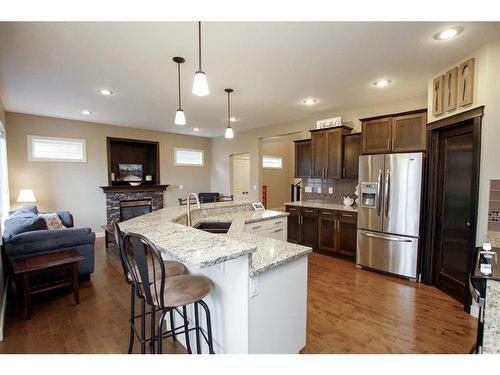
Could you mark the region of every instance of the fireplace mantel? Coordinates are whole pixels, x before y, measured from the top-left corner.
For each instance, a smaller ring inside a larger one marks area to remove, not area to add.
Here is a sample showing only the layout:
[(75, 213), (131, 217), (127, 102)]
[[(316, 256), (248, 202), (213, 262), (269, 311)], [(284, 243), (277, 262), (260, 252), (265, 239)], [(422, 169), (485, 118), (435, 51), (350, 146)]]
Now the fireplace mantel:
[(169, 185), (142, 185), (136, 186), (126, 185), (121, 186), (101, 186), (101, 187), (105, 193), (109, 193), (130, 192), (142, 192), (161, 191), (165, 191)]

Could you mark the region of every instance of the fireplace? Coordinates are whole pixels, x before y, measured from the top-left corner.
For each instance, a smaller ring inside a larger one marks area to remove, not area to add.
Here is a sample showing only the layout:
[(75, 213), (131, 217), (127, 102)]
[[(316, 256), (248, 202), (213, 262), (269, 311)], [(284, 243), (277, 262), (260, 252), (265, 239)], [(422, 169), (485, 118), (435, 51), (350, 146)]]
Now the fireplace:
[(152, 199), (143, 199), (141, 200), (128, 200), (120, 201), (120, 221), (124, 221), (135, 217), (143, 215), (152, 211)]

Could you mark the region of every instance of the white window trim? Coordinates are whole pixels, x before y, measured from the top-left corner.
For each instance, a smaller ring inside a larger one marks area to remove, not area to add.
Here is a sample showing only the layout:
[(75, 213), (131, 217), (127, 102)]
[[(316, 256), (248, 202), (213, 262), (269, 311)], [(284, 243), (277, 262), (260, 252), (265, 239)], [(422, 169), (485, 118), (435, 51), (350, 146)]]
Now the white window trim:
[[(80, 163), (87, 163), (86, 140), (84, 139), (65, 138), (57, 137), (52, 137), (32, 135), (28, 135), (27, 138), (28, 148), (27, 146), (28, 156), (28, 160), (35, 162), (59, 162)], [(83, 158), (78, 160), (68, 159), (39, 158), (33, 158), (32, 151), (32, 139), (43, 139), (59, 141), (81, 142), (83, 147), (82, 146), (83, 152)]]
[[(174, 166), (189, 167), (204, 167), (204, 150), (195, 149), (179, 148), (174, 148)], [(188, 151), (201, 152), (202, 158), (202, 163), (200, 164), (193, 164), (181, 163), (177, 163), (177, 159), (176, 154), (177, 156), (177, 151)]]
[[(263, 169), (268, 169), (279, 170), (283, 169), (283, 157), (275, 155), (263, 155), (262, 158), (261, 164)], [(264, 162), (264, 158), (272, 158), (281, 159), (281, 167), (276, 167), (264, 166), (263, 164)]]

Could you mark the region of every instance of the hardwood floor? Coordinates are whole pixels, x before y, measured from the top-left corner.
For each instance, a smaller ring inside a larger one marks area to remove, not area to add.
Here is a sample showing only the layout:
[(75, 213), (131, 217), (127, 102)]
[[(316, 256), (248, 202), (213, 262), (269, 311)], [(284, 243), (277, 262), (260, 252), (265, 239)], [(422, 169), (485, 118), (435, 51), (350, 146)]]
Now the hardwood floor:
[[(308, 320), (307, 344), (302, 353), (468, 353), (475, 340), (476, 320), (464, 312), (461, 305), (435, 288), (412, 283), (392, 277), (357, 269), (352, 262), (314, 253), (309, 257)], [(106, 252), (103, 239), (98, 239), (96, 245), (96, 268), (91, 281), (81, 284), (81, 303), (77, 306), (73, 305), (71, 294), (56, 293), (34, 302), (32, 320), (17, 319), (13, 301), (9, 302), (4, 341), (0, 343), (0, 353), (126, 353), (128, 345), (128, 314), (129, 290), (123, 279), (119, 261), (115, 255)], [(169, 339), (165, 349), (165, 353), (184, 353), (183, 347)], [(139, 349), (135, 343), (135, 353)]]

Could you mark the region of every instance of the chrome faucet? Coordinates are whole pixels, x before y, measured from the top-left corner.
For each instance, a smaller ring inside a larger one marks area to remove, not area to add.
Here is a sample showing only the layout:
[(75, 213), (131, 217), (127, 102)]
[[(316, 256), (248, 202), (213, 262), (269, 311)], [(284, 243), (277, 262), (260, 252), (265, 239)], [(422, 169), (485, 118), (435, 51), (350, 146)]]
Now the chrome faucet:
[(189, 194), (187, 198), (187, 226), (191, 227), (192, 226), (191, 217), (191, 197), (194, 196), (197, 206), (198, 210), (200, 207), (200, 202), (197, 194), (193, 192)]

